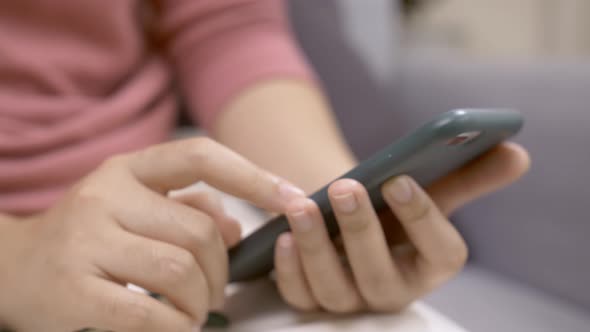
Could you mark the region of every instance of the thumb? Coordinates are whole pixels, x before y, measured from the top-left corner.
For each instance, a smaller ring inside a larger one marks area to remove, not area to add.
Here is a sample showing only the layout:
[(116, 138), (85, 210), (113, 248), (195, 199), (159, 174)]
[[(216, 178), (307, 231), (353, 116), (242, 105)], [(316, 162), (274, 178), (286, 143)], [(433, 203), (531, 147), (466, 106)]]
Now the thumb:
[(519, 145), (512, 143), (503, 143), (482, 156), (429, 186), (427, 191), (445, 215), (449, 215), (454, 211), (464, 205), (480, 197), (509, 185), (526, 173), (530, 166), (530, 159), (526, 150)]

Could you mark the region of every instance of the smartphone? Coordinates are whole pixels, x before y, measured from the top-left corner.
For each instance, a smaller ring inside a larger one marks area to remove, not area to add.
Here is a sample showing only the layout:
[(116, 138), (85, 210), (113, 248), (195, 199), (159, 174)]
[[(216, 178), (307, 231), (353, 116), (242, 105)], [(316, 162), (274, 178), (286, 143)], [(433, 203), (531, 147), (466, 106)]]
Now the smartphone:
[[(378, 152), (339, 178), (349, 178), (357, 180), (366, 187), (374, 207), (378, 210), (386, 206), (380, 191), (382, 184), (392, 177), (404, 174), (412, 177), (422, 186), (426, 186), (481, 155), (503, 141), (517, 134), (523, 125), (523, 117), (518, 111), (499, 109), (460, 109), (443, 113), (424, 125)], [(258, 278), (267, 275), (274, 267), (274, 246), (279, 235), (290, 230), (288, 222), (283, 214), (271, 220), (259, 229), (244, 239), (235, 247), (229, 251), (230, 267), (230, 280), (235, 282)], [(324, 218), (328, 232), (332, 238), (340, 232), (329, 201), (327, 192), (328, 184), (310, 196), (317, 204)]]

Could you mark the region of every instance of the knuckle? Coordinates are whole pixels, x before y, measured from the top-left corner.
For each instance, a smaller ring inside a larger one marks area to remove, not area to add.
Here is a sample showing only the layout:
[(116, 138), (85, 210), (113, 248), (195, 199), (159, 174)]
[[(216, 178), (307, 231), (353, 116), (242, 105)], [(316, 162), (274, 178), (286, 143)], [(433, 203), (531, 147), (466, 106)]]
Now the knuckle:
[(297, 287), (293, 287), (292, 273), (277, 273), (277, 284), (280, 295), (288, 305), (298, 311), (307, 312), (317, 311), (320, 308), (318, 303), (308, 289), (302, 289)]
[(433, 206), (430, 200), (422, 198), (420, 198), (413, 204), (411, 206), (407, 212), (406, 219), (409, 220), (422, 220), (428, 217), (432, 213)]
[(183, 247), (188, 248), (196, 248), (200, 246), (199, 242), (201, 237), (200, 232), (200, 223), (188, 223), (180, 222), (178, 223), (180, 231), (184, 234), (185, 240), (181, 243)]
[(461, 269), (466, 263), (468, 259), (468, 251), (467, 247), (463, 241), (461, 242), (449, 250), (448, 255), (447, 253), (446, 258), (444, 261), (444, 266), (451, 272), (455, 272)]
[(187, 233), (192, 242), (193, 243), (199, 246), (199, 248), (212, 248), (211, 244), (215, 242), (219, 236), (219, 232), (216, 224), (214, 220), (210, 217), (208, 215), (202, 214), (199, 219), (200, 219), (198, 225), (191, 226), (187, 227)]
[(207, 164), (210, 160), (211, 154), (218, 144), (213, 140), (207, 137), (199, 137), (189, 141), (187, 148), (188, 149), (187, 158), (189, 158), (191, 162), (197, 165)]
[(390, 312), (394, 313), (403, 310), (406, 305), (405, 298), (405, 291), (402, 287), (403, 285), (396, 287), (397, 284), (390, 278), (386, 277), (386, 274), (372, 274), (359, 281), (359, 283), (366, 286), (361, 288), (363, 298), (372, 310), (383, 312)]
[(463, 241), (458, 241), (460, 242), (446, 250), (445, 249), (444, 255), (438, 259), (438, 263), (434, 264), (439, 272), (445, 277), (453, 275), (462, 269), (467, 262), (468, 258), (468, 249), (466, 245)]
[(247, 184), (244, 189), (244, 193), (245, 197), (249, 197), (254, 198), (259, 192), (261, 185), (263, 182), (263, 175), (262, 171), (258, 168), (256, 168), (255, 171), (251, 172), (248, 179), (247, 180)]
[(367, 302), (379, 307), (386, 307), (396, 303), (398, 300), (395, 295), (394, 284), (391, 279), (382, 274), (372, 274), (359, 280), (359, 284), (365, 286), (361, 288), (363, 296)]
[(330, 312), (341, 314), (351, 313), (357, 310), (356, 300), (350, 296), (344, 294), (344, 292), (334, 289), (326, 288), (317, 294), (316, 293), (316, 298), (320, 305), (326, 310)]
[(285, 296), (283, 296), (284, 299), (287, 304), (293, 308), (298, 311), (305, 312), (310, 312), (317, 311), (319, 308), (318, 304), (311, 300), (305, 300), (297, 299)]
[(220, 194), (216, 192), (207, 191), (203, 191), (194, 194), (190, 199), (193, 204), (198, 205), (206, 206), (207, 208), (216, 212), (223, 212), (223, 199)]
[(151, 308), (148, 303), (147, 300), (139, 297), (120, 297), (111, 300), (107, 305), (107, 317), (112, 317), (113, 319), (122, 330), (127, 331), (142, 331), (149, 327), (149, 320), (151, 316)]
[(179, 283), (183, 283), (190, 279), (193, 273), (196, 264), (195, 260), (190, 252), (182, 250), (179, 250), (177, 253), (158, 256), (157, 261), (158, 268), (164, 282), (169, 285), (175, 285)]
[(88, 207), (88, 206), (103, 207), (105, 206), (107, 202), (112, 201), (113, 193), (113, 187), (125, 188), (123, 184), (127, 185), (128, 183), (121, 172), (115, 172), (111, 170), (103, 171), (104, 169), (98, 169), (89, 175), (73, 187), (70, 197), (74, 200), (77, 206)]
[(101, 189), (99, 185), (89, 182), (91, 183), (84, 183), (75, 191), (74, 198), (77, 204), (84, 206), (88, 205), (93, 206), (96, 204), (103, 204), (105, 199)]
[[(97, 218), (87, 218), (90, 216), (90, 212), (100, 213), (100, 211), (107, 211), (109, 208), (109, 203), (100, 184), (93, 181), (85, 181), (74, 188), (70, 193), (67, 200), (68, 211), (71, 211), (76, 218), (75, 222), (80, 222), (86, 220), (93, 220)], [(78, 220), (79, 217), (82, 220)]]
[(73, 246), (71, 244), (73, 241), (66, 239), (62, 248), (60, 248), (57, 255), (53, 260), (51, 268), (48, 272), (52, 273), (53, 275), (58, 277), (61, 281), (67, 281), (71, 282), (76, 280), (80, 277), (77, 273), (76, 267), (73, 266), (71, 257), (68, 253)]

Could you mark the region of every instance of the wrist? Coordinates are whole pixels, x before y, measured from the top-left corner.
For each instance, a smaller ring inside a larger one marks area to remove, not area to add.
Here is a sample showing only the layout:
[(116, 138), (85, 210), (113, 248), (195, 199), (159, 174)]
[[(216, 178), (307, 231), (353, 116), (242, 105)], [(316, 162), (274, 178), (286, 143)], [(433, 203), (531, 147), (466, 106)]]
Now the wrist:
[(11, 216), (0, 214), (0, 234), (5, 234), (7, 229), (10, 229), (17, 221), (17, 219)]
[(21, 240), (20, 233), (21, 225), (20, 218), (8, 215), (0, 214), (0, 293), (2, 293), (4, 301), (0, 301), (0, 332), (9, 332), (14, 330), (9, 328), (11, 318), (8, 300), (10, 291), (8, 289), (15, 286), (17, 282), (13, 272), (13, 269), (16, 263), (14, 256), (18, 254), (18, 250), (15, 250), (15, 244)]
[(10, 233), (9, 231), (15, 227), (20, 222), (20, 218), (15, 216), (4, 214), (0, 214), (0, 235)]
[[(27, 239), (30, 229), (31, 222), (28, 222), (28, 219), (14, 216), (0, 214), (0, 271), (3, 266), (12, 260), (11, 257), (21, 254), (21, 249), (29, 248), (30, 246), (29, 240)], [(1, 272), (0, 277), (4, 276)], [(0, 283), (2, 282), (1, 277), (0, 279)]]

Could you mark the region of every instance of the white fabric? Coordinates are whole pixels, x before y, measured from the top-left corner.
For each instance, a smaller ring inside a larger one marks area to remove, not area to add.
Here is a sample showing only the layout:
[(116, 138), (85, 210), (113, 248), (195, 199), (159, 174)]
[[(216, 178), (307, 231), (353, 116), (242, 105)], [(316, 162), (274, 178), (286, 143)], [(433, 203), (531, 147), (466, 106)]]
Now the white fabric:
[[(321, 332), (370, 331), (423, 332), (467, 332), (454, 323), (427, 306), (419, 303), (414, 305), (401, 314), (396, 315), (362, 314), (340, 317), (324, 313), (307, 314), (297, 313), (284, 304), (277, 293), (274, 285), (268, 280), (261, 280), (251, 283), (231, 287), (225, 312), (231, 323), (230, 328), (223, 331), (230, 332), (258, 332), (267, 331), (290, 332)], [(212, 328), (210, 332), (215, 332)]]
[(449, 283), (429, 296), (425, 302), (452, 318), (461, 322), (465, 327), (477, 332), (515, 331), (524, 332), (588, 331), (590, 326), (590, 318), (587, 313), (572, 304), (545, 293), (526, 284), (522, 284), (476, 266), (468, 266), (459, 276)]

